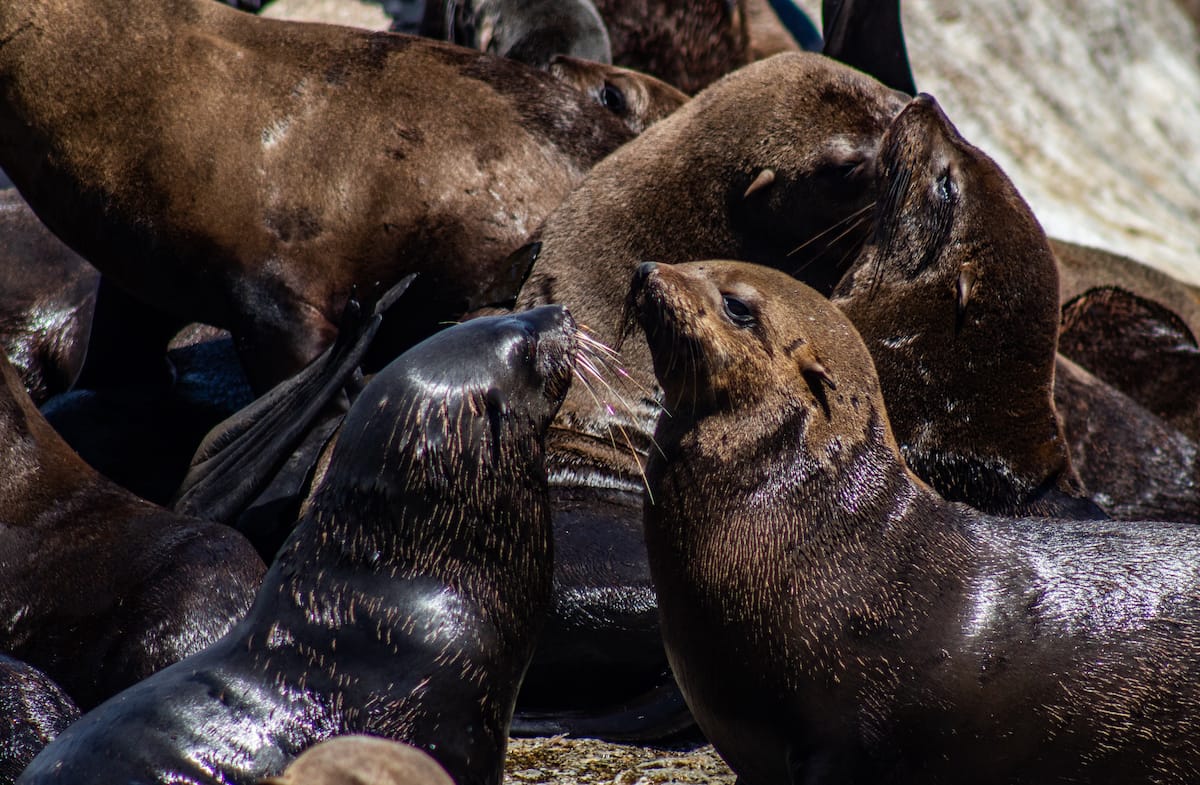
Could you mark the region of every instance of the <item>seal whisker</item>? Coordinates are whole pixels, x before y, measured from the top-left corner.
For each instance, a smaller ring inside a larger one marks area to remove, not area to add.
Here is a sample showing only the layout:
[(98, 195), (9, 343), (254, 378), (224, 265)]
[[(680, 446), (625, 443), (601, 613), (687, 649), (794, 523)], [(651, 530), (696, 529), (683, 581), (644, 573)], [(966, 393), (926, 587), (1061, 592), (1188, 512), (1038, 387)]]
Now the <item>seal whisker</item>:
[[(851, 230), (861, 224), (861, 220), (865, 214), (876, 206), (876, 202), (872, 201), (863, 207), (839, 220), (820, 232), (814, 235), (787, 253), (786, 256), (793, 256), (816, 241), (845, 225), (853, 222), (855, 226)], [(845, 236), (846, 232), (844, 232), (833, 239), (829, 244), (833, 243)]]
[[(840, 241), (851, 234), (858, 231), (864, 224), (871, 220), (868, 215), (860, 215), (839, 234), (827, 243), (826, 247), (815, 254), (809, 259), (791, 271), (792, 276), (798, 276), (817, 261)], [(845, 253), (839, 261), (838, 268), (843, 269), (848, 259), (856, 257), (863, 247), (865, 239), (859, 241)]]

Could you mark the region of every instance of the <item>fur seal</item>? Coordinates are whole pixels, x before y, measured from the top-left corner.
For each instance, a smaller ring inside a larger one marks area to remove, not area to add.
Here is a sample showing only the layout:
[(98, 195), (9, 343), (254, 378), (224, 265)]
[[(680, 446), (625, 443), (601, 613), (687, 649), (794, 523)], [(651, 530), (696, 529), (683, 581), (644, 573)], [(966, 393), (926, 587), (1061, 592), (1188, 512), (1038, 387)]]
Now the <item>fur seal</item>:
[(32, 404), (12, 366), (0, 356), (0, 433), (6, 446), (0, 465), (0, 587), (0, 649), (46, 672), (84, 709), (219, 639), (246, 613), (266, 567), (246, 539), (227, 527), (184, 517), (142, 500), (98, 474), (64, 443)]
[(688, 96), (665, 82), (648, 75), (624, 68), (563, 56), (556, 56), (550, 59), (548, 69), (551, 74), (582, 92), (593, 97), (596, 101), (625, 122), (635, 134), (639, 134), (652, 124), (672, 113), (688, 100)]
[(260, 780), (258, 785), (455, 785), (443, 768), (428, 754), (408, 744), (369, 736), (348, 735), (335, 737), (315, 745), (304, 752), (280, 776)]
[(1064, 304), (1059, 339), (1060, 350), (1092, 373), (1128, 395), (1193, 440), (1200, 440), (1200, 402), (1192, 385), (1200, 376), (1200, 344), (1181, 316), (1159, 303), (1117, 287), (1099, 287), (1087, 291)]
[(11, 785), (36, 754), (52, 739), (80, 715), (79, 709), (61, 687), (36, 668), (6, 655), (0, 653), (0, 714), (4, 719), (0, 724), (0, 784)]
[(896, 119), (880, 143), (876, 205), (871, 233), (856, 263), (834, 290), (832, 300), (851, 320), (870, 349), (888, 405), (889, 421), (909, 467), (944, 497), (996, 514), (1102, 517), (1071, 465), (1069, 450), (1054, 404), (1054, 372), (1060, 314), (1056, 263), (1041, 226), (1010, 180), (988, 156), (964, 140), (931, 96), (917, 96)]
[(476, 319), (441, 331), (408, 351), (373, 377), (347, 414), (320, 482), (307, 501), (300, 521), (274, 562), (248, 615), (230, 634), (202, 652), (137, 684), (80, 719), (43, 750), (22, 776), (21, 783), (93, 782), (225, 783), (277, 775), (304, 749), (333, 736), (359, 732), (404, 741), (431, 754), (459, 785), (499, 785), (513, 704), (549, 599), (551, 580), (551, 540), (542, 440), (571, 380), (576, 351), (575, 324), (562, 306), (550, 306), (511, 316)]
[(1200, 523), (1200, 445), (1128, 396), (1060, 354), (1055, 369), (1055, 401), (1071, 451), (1072, 462), (1090, 493), (1092, 500), (1110, 515), (1124, 519), (1148, 519)]
[(650, 74), (669, 83), (691, 95), (751, 61), (748, 23), (743, 0), (598, 0), (595, 5), (603, 19), (611, 41), (613, 64)]
[[(599, 164), (541, 227), (539, 254), (518, 297), (518, 307), (563, 302), (599, 342), (613, 347), (621, 341), (628, 278), (641, 260), (683, 261), (721, 255), (786, 267), (829, 291), (862, 241), (865, 208), (872, 201), (877, 143), (906, 100), (861, 73), (814, 53), (786, 53), (746, 66), (708, 88)], [(661, 404), (648, 353), (638, 340), (625, 340), (620, 364), (629, 381), (620, 395), (575, 384), (547, 438), (557, 552), (591, 554), (587, 560), (556, 563), (555, 606), (530, 673), (530, 689), (556, 651), (573, 652), (557, 672), (571, 679), (549, 683), (544, 691), (560, 700), (577, 692), (572, 674), (588, 668), (598, 697), (620, 703), (632, 684), (654, 690), (665, 671), (653, 592), (641, 540), (642, 462), (651, 449), (651, 434)], [(640, 706), (635, 713), (620, 712), (607, 731), (592, 725), (588, 733), (614, 739), (615, 732), (657, 734), (637, 718), (658, 715)]]
[(255, 17), (207, 0), (32, 0), (0, 8), (0, 163), (40, 218), (64, 241), (127, 291), (179, 317), (230, 329), (255, 391), (262, 392), (304, 366), (329, 343), (352, 286), (366, 305), (407, 273), (419, 272), (410, 308), (380, 332), (380, 355), (390, 358), (444, 321), (483, 305), (511, 301), (527, 269), (511, 267), (509, 255), (579, 181), (592, 164), (632, 137), (627, 126), (591, 99), (547, 74), (522, 64), (424, 38)]
[(3, 268), (4, 285), (0, 292), (0, 346), (17, 369), (29, 394), (38, 406), (54, 395), (69, 390), (79, 375), (88, 349), (88, 341), (99, 283), (99, 273), (52, 234), (37, 218), (14, 188), (0, 190), (0, 264)]
[(441, 4), (430, 2), (426, 12), (427, 18), (431, 10), (441, 8), (444, 39), (462, 46), (513, 59), (540, 68), (546, 67), (553, 56), (561, 54), (605, 64), (612, 64), (612, 47), (604, 22), (591, 0), (444, 0)]
[(818, 293), (774, 270), (731, 263), (640, 267), (634, 286), (635, 301), (670, 409), (655, 434), (661, 448), (648, 469), (654, 502), (646, 505), (646, 536), (669, 657), (699, 725), (743, 782), (764, 785), (819, 781), (844, 783), (1191, 782), (1200, 774), (1200, 749), (1193, 743), (1200, 710), (1200, 531), (1188, 524), (1000, 518), (945, 501), (906, 468), (893, 437), (869, 353), (848, 319)]

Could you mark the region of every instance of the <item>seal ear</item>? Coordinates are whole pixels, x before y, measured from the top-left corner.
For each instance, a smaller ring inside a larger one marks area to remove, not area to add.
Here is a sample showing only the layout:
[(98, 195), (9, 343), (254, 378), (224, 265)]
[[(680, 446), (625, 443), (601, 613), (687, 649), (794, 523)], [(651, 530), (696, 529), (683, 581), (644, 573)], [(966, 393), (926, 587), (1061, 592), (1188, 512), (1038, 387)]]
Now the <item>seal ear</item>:
[(956, 330), (961, 328), (966, 309), (971, 297), (978, 278), (975, 266), (969, 263), (960, 267), (959, 273), (956, 284)]
[(768, 187), (775, 181), (776, 177), (775, 170), (768, 168), (764, 168), (756, 177), (743, 194), (744, 199), (748, 198), (755, 193)]
[(812, 393), (823, 409), (828, 419), (831, 413), (826, 394), (826, 387), (831, 391), (836, 390), (836, 385), (827, 369), (816, 357), (809, 345), (805, 344), (797, 348), (793, 356), (796, 361), (800, 372)]

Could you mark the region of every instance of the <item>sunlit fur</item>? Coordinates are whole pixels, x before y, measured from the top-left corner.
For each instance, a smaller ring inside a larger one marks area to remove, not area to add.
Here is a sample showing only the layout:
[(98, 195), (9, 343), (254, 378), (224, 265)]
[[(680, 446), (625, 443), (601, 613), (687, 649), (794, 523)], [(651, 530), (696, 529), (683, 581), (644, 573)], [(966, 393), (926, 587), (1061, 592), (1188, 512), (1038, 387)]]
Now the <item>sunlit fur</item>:
[[(662, 416), (656, 436), (665, 454), (647, 468), (656, 503), (646, 505), (646, 536), (669, 659), (698, 724), (743, 782), (770, 785), (816, 782), (931, 785), (942, 783), (1190, 783), (1200, 777), (1200, 530), (1184, 524), (999, 518), (944, 501), (906, 469), (892, 435), (869, 353), (847, 318), (827, 301), (778, 272), (734, 263), (644, 267), (634, 284), (641, 315), (659, 372), (670, 369), (671, 335), (689, 337), (704, 359), (689, 374), (665, 373), (664, 389), (695, 387), (697, 404)], [(730, 293), (752, 309), (756, 321), (748, 326), (729, 321), (716, 306)], [(835, 385), (823, 398), (802, 371), (814, 357)]]

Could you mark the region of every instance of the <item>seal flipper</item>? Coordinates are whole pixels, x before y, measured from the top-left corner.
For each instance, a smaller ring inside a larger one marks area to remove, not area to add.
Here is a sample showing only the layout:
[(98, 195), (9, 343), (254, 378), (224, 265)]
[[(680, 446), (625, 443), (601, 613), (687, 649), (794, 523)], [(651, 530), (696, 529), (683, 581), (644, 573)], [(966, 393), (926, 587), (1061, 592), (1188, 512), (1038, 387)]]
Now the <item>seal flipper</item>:
[(352, 298), (347, 304), (336, 341), (314, 362), (220, 425), (206, 438), (178, 492), (173, 507), (178, 512), (224, 523), (232, 522), (264, 488), (308, 432), (313, 421), (347, 382), (358, 367), (382, 321), (382, 315), (408, 287), (415, 276), (410, 274), (380, 297), (370, 317), (364, 318), (359, 304)]
[(823, 54), (867, 73), (889, 87), (912, 96), (918, 94), (907, 54), (901, 19), (899, 0), (824, 0), (822, 7), (824, 42)]
[(1064, 304), (1062, 325), (1059, 336), (1059, 351), (1101, 379), (1127, 395), (1194, 440), (1200, 439), (1200, 406), (1192, 393), (1195, 380), (1200, 377), (1200, 343), (1181, 317), (1161, 304), (1118, 287), (1106, 286), (1091, 289)]

